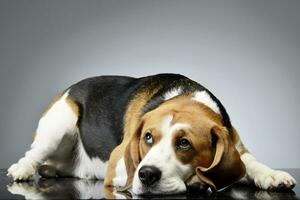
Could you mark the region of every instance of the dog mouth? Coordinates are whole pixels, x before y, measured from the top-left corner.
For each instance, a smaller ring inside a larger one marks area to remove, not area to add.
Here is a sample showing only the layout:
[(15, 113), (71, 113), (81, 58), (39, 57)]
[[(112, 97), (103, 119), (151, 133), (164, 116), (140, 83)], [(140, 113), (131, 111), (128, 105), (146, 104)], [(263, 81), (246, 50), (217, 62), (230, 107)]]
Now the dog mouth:
[(138, 195), (141, 196), (165, 196), (182, 194), (186, 192), (187, 191), (187, 187), (185, 184), (184, 186), (176, 184), (169, 184), (161, 182), (151, 186), (146, 186), (142, 184), (137, 187), (133, 192)]

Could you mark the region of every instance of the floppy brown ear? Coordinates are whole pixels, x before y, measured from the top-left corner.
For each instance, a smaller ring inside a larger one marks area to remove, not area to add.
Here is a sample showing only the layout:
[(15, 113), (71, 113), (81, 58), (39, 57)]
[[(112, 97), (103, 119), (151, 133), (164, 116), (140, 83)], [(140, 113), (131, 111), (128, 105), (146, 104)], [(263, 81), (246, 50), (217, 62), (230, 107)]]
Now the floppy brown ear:
[(245, 167), (243, 163), (240, 158), (240, 156), (229, 136), (228, 132), (225, 128), (221, 128), (216, 126), (211, 129), (211, 135), (213, 148), (215, 148), (215, 153), (213, 161), (209, 167), (204, 167), (200, 166), (196, 168), (196, 173), (201, 180), (210, 186), (212, 190), (219, 190), (237, 181), (245, 175)]
[(124, 154), (124, 159), (126, 168), (127, 176), (127, 181), (125, 186), (121, 188), (117, 189), (120, 191), (124, 191), (131, 187), (135, 171), (139, 164), (141, 160), (141, 158), (139, 148), (139, 142), (142, 129), (143, 125), (143, 121), (141, 121), (137, 127), (135, 131), (129, 141), (125, 149)]
[(132, 160), (132, 165), (133, 163), (134, 168), (138, 168), (137, 167), (141, 161), (141, 159), (139, 143), (141, 135), (142, 129), (144, 123), (142, 120), (137, 127), (134, 134), (133, 134), (131, 139), (127, 148), (129, 148), (129, 153)]

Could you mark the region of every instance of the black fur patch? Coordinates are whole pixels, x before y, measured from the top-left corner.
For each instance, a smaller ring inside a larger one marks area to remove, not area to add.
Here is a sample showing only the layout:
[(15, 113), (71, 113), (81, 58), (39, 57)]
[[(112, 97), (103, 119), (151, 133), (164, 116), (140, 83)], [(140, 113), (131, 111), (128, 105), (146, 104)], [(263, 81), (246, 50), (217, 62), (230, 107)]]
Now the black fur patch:
[(111, 152), (121, 141), (123, 125), (123, 119), (129, 99), (136, 89), (137, 86), (136, 79), (128, 77), (108, 76), (100, 76), (102, 77), (97, 77), (86, 79), (72, 86), (69, 95), (80, 107), (80, 114), (78, 126), (80, 131), (80, 136), (87, 154), (91, 157), (100, 157), (100, 159), (105, 161), (108, 160)]

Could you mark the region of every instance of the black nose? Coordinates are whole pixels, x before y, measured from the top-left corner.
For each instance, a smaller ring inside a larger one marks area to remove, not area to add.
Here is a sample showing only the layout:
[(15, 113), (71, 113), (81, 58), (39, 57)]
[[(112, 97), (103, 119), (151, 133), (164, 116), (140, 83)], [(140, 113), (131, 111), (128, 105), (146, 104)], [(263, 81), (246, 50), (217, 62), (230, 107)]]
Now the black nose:
[(146, 186), (148, 187), (154, 185), (161, 177), (161, 171), (157, 168), (153, 166), (145, 166), (141, 167), (138, 174), (139, 176), (140, 181)]

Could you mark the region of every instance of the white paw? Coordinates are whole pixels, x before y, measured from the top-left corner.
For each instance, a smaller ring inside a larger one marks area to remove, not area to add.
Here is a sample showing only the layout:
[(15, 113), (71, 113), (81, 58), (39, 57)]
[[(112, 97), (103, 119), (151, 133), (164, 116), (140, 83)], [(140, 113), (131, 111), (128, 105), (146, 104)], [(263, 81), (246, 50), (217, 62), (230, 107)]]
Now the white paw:
[(291, 189), (295, 186), (297, 182), (296, 181), (291, 175), (286, 172), (277, 170), (270, 170), (268, 171), (260, 174), (255, 177), (254, 180), (255, 185), (261, 188), (266, 190), (273, 189)]
[(11, 165), (11, 166), (8, 170), (7, 176), (12, 176), (12, 177), (14, 181), (21, 180), (27, 180), (32, 179), (34, 174), (35, 174), (36, 169), (36, 165), (34, 161), (29, 160), (25, 158), (21, 158), (18, 163)]

